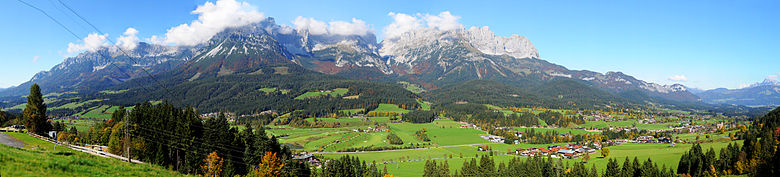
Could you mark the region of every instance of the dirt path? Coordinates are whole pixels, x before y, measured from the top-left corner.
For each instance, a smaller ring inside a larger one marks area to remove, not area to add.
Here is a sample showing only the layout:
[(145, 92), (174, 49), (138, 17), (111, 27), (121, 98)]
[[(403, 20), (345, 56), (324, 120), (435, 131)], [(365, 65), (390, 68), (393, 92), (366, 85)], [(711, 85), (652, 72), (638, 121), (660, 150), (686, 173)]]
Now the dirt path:
[(7, 133), (0, 133), (0, 143), (3, 144), (14, 147), (16, 147), (20, 148), (25, 146), (27, 144), (23, 142), (17, 140), (11, 136), (6, 134)]

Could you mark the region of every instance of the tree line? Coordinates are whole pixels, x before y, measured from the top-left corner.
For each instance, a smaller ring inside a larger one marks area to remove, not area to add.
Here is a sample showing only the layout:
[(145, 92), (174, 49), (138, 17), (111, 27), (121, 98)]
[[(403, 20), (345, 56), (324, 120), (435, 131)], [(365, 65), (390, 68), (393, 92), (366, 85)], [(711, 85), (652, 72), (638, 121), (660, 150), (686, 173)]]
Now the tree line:
[[(267, 135), (263, 126), (246, 125), (246, 129), (240, 131), (235, 127), (230, 127), (224, 114), (204, 120), (199, 117), (197, 112), (192, 107), (178, 108), (166, 102), (155, 106), (146, 102), (136, 105), (132, 111), (128, 112), (121, 108), (113, 113), (112, 119), (92, 125), (89, 131), (80, 134), (78, 142), (91, 143), (108, 146), (110, 152), (125, 155), (129, 152), (131, 158), (158, 165), (187, 174), (204, 174), (203, 165), (208, 165), (206, 161), (218, 159), (222, 161), (219, 172), (222, 176), (245, 175), (252, 175), (258, 168), (269, 167), (260, 162), (267, 158), (276, 159), (282, 168), (278, 170), (278, 176), (307, 176), (311, 173), (308, 164), (291, 159), (292, 154), (290, 150), (280, 145), (275, 137)], [(209, 157), (213, 152), (215, 157)], [(270, 154), (275, 157), (265, 157)]]
[(691, 149), (682, 156), (678, 165), (678, 173), (696, 177), (701, 176), (726, 175), (770, 176), (780, 175), (780, 153), (777, 153), (778, 137), (780, 133), (780, 108), (777, 108), (757, 120), (746, 130), (740, 133), (739, 137), (744, 140), (741, 148), (737, 143), (731, 144), (721, 149), (719, 155), (711, 148), (705, 152), (699, 144), (695, 144)]

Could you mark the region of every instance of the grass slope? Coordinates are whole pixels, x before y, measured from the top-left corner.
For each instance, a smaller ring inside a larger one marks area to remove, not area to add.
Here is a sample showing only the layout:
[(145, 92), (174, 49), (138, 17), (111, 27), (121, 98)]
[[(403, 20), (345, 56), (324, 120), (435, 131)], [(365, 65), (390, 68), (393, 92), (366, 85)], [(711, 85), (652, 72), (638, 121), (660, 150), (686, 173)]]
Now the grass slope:
[(54, 144), (40, 140), (25, 134), (19, 133), (10, 133), (8, 134), (28, 144), (25, 148), (16, 148), (0, 144), (0, 176), (76, 176), (186, 176), (174, 171), (170, 171), (159, 167), (147, 164), (135, 164), (119, 161), (121, 160), (100, 157), (76, 151), (60, 146), (54, 151)]

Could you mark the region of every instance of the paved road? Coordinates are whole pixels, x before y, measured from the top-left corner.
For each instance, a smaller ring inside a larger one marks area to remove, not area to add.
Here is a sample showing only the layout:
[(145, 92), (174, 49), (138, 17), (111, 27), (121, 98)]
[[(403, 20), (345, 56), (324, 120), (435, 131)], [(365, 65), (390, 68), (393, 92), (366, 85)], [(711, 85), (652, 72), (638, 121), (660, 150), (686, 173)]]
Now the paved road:
[(0, 132), (0, 143), (3, 144), (14, 147), (25, 147), (23, 146), (27, 144), (26, 143), (19, 141), (18, 141), (11, 136), (4, 133)]
[(387, 150), (377, 151), (371, 151), (351, 152), (311, 152), (314, 154), (344, 154), (363, 153), (368, 153), (383, 152), (402, 151), (406, 151), (424, 149), (446, 148), (451, 147), (452, 147), (473, 146), (478, 145), (501, 144), (499, 143), (482, 143), (478, 144), (474, 144), (454, 145), (446, 146), (426, 147), (422, 148), (404, 149)]

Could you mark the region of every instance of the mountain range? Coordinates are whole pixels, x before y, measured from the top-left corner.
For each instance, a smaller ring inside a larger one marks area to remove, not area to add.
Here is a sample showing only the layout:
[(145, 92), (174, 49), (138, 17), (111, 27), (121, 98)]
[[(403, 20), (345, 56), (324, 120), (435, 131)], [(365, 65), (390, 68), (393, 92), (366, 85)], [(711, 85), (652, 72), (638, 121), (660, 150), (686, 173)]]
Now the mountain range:
[(753, 106), (775, 106), (780, 105), (780, 81), (773, 79), (765, 79), (763, 82), (752, 84), (745, 88), (733, 89), (720, 88), (709, 90), (704, 90), (694, 93), (703, 99), (704, 102), (715, 104), (727, 104)]
[[(134, 50), (121, 50), (117, 47), (104, 47), (95, 51), (88, 51), (67, 59), (50, 70), (38, 73), (31, 80), (16, 87), (0, 90), (0, 97), (13, 98), (26, 94), (28, 86), (37, 82), (45, 93), (74, 91), (87, 93), (116, 88), (133, 89), (134, 85), (123, 84), (133, 79), (151, 81), (164, 80), (170, 86), (236, 74), (268, 73), (268, 66), (297, 66), (321, 73), (352, 79), (385, 82), (407, 81), (433, 91), (446, 87), (451, 90), (453, 86), (473, 80), (489, 80), (499, 82), (542, 98), (566, 97), (572, 93), (599, 95), (638, 104), (653, 103), (699, 103), (703, 100), (715, 104), (722, 93), (713, 91), (702, 92), (698, 96), (688, 91), (686, 87), (680, 84), (664, 85), (646, 82), (620, 72), (601, 73), (584, 70), (570, 70), (565, 67), (543, 60), (537, 50), (526, 37), (515, 35), (508, 37), (497, 36), (488, 27), (447, 30), (441, 30), (433, 28), (419, 28), (377, 43), (374, 34), (355, 35), (313, 34), (306, 30), (299, 30), (276, 24), (272, 17), (260, 22), (226, 29), (218, 33), (205, 43), (193, 46), (175, 46), (141, 43)], [(609, 103), (598, 103), (605, 107)]]

